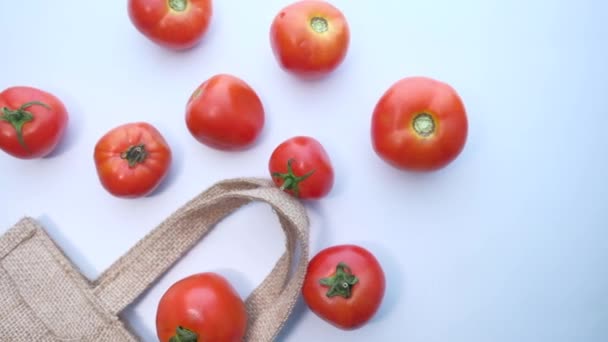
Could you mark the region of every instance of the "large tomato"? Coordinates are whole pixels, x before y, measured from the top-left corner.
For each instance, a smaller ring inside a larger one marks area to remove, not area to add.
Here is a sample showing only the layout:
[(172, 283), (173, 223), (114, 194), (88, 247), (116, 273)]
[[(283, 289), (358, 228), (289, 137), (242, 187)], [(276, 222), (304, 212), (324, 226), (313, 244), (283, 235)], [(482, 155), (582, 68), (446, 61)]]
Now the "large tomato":
[(263, 104), (255, 91), (244, 81), (232, 75), (226, 74), (218, 74), (205, 81), (193, 92), (186, 106), (186, 125), (192, 135), (201, 143), (214, 148), (224, 150), (237, 150), (244, 149), (250, 146), (257, 140), (264, 126), (265, 116)]
[(446, 83), (426, 77), (408, 77), (400, 80), (391, 86), (382, 96), (376, 105), (372, 116), (371, 135), (373, 147), (378, 156), (391, 165), (399, 169), (417, 171), (432, 171), (442, 168), (454, 160), (462, 151), (466, 142), (468, 127), (467, 115), (462, 100), (453, 88)]
[(269, 160), (269, 171), (274, 182), (278, 186), (282, 189), (295, 196), (302, 199), (318, 199), (327, 195), (333, 187), (335, 177), (333, 167), (328, 154), (320, 142), (313, 138), (308, 136), (295, 136), (279, 144), (272, 153)]
[(356, 245), (336, 245), (323, 250), (314, 256), (309, 263), (302, 290), (304, 300), (310, 309), (317, 315), (332, 325), (345, 330), (351, 330), (356, 329), (367, 323), (376, 313), (382, 304), (385, 292), (385, 274), (379, 262), (368, 250)]
[(155, 43), (162, 46), (173, 49), (181, 50), (190, 48), (198, 44), (208, 30), (210, 24), (212, 13), (212, 4), (211, 0), (128, 0), (128, 12), (130, 20), (139, 32)]
[(193, 342), (239, 342), (243, 341), (247, 326), (248, 318), (245, 305), (239, 295), (227, 280), (219, 274), (207, 272), (186, 277), (176, 282), (164, 293), (159, 302), (156, 317), (156, 328), (159, 341), (166, 342), (172, 341)]
[(23, 159), (31, 159), (44, 157), (53, 152), (64, 135), (68, 120), (68, 113), (63, 103), (55, 96), (45, 91), (36, 88), (23, 86), (6, 88), (0, 95), (0, 149), (15, 157)]
[(341, 11), (326, 1), (305, 0), (293, 3), (282, 9), (273, 20), (270, 31), (270, 38), (272, 51), (279, 64), (283, 69), (305, 78), (319, 78), (332, 72), (342, 63), (346, 56), (350, 41), (350, 33), (349, 26), (345, 17)]
[(167, 175), (172, 161), (172, 151), (164, 138), (158, 130), (150, 124), (145, 122), (136, 122), (121, 125), (110, 130), (99, 139), (94, 149), (94, 159), (99, 180), (105, 189), (114, 196), (126, 198), (133, 198), (145, 196), (154, 191)]

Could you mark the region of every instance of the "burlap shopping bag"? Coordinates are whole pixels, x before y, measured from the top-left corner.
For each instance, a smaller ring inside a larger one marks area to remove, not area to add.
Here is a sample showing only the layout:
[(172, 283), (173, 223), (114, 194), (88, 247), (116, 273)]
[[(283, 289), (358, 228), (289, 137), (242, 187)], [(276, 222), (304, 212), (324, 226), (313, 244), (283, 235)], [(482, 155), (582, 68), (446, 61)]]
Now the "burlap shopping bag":
[[(120, 320), (119, 314), (202, 238), (222, 219), (248, 203), (255, 201), (268, 203), (277, 215), (286, 236), (286, 250), (268, 276), (246, 299), (249, 319), (246, 341), (273, 341), (291, 313), (300, 291), (308, 260), (308, 218), (302, 204), (266, 180), (243, 178), (219, 182), (185, 204), (159, 225), (94, 281), (85, 278), (45, 232), (38, 222), (28, 217), (22, 219), (0, 238), (0, 341), (15, 342), (76, 341), (117, 342), (138, 341), (138, 336), (126, 323)], [(256, 227), (252, 225), (252, 235)]]

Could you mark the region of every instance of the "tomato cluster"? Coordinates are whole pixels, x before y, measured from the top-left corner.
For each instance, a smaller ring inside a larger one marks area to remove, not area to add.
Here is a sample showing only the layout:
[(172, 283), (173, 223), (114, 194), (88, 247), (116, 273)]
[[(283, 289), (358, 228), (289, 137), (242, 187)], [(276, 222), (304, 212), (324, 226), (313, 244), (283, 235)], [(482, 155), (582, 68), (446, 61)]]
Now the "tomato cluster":
[[(402, 78), (390, 86), (378, 100), (371, 113), (370, 132), (371, 144), (377, 156), (391, 166), (405, 171), (426, 172), (441, 169), (456, 159), (463, 149), (467, 138), (468, 125), (465, 107), (457, 92), (448, 84), (428, 77), (411, 76)], [(302, 290), (304, 301), (316, 315), (342, 329), (358, 329), (373, 317), (382, 303), (386, 284), (382, 267), (370, 251), (355, 245), (337, 245), (325, 248), (311, 259)], [(283, 8), (277, 13), (269, 27), (270, 46), (279, 68), (300, 78), (320, 80), (337, 69), (347, 56), (351, 34), (347, 20), (339, 9), (325, 1), (299, 0)], [(168, 289), (159, 302), (157, 314), (157, 332), (160, 341), (242, 341), (247, 325), (247, 312), (244, 303), (226, 279), (215, 273), (201, 273), (180, 280)], [(210, 148), (226, 151), (249, 149), (258, 139), (265, 125), (265, 108), (255, 89), (235, 75), (218, 74), (201, 83), (190, 95), (185, 107), (184, 122), (193, 139)], [(101, 186), (115, 197), (136, 198), (149, 195), (163, 182), (171, 166), (173, 152), (159, 129), (146, 122), (129, 122), (110, 129), (99, 138), (93, 149), (93, 161)], [(68, 121), (68, 111), (60, 99), (43, 90), (16, 85), (0, 93), (0, 149), (17, 158), (27, 159), (42, 158), (52, 153), (64, 135)], [(168, 49), (187, 50), (197, 45), (207, 33), (212, 21), (213, 8), (211, 0), (128, 0), (128, 16), (136, 30), (152, 42)], [(331, 158), (320, 141), (311, 136), (294, 136), (280, 143), (268, 156), (268, 174), (277, 187), (302, 200), (318, 200), (330, 194), (335, 180)]]

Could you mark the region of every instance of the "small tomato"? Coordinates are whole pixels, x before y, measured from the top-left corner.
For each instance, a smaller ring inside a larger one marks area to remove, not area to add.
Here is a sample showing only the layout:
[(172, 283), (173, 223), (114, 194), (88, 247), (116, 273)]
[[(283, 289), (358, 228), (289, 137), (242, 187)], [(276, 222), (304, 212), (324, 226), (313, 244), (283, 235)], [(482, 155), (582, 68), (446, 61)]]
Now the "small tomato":
[(99, 139), (94, 149), (94, 159), (99, 180), (105, 189), (114, 196), (128, 198), (133, 198), (145, 196), (153, 192), (164, 179), (168, 173), (172, 159), (171, 149), (164, 138), (157, 129), (148, 123), (142, 122), (138, 122), (121, 125), (110, 130)]
[(6, 88), (0, 95), (0, 149), (12, 156), (22, 159), (42, 158), (53, 152), (63, 137), (68, 123), (68, 113), (63, 103), (55, 96), (45, 91), (36, 88), (23, 86)]
[(156, 324), (157, 336), (160, 341), (205, 342), (203, 341), (240, 342), (244, 340), (248, 318), (245, 304), (232, 286), (225, 278), (218, 274), (208, 272), (193, 275), (182, 279), (173, 284), (162, 296), (158, 305), (156, 317)]
[(364, 325), (376, 314), (384, 298), (386, 284), (384, 272), (378, 261), (368, 250), (356, 245), (338, 245), (324, 249), (314, 256), (309, 263), (302, 290), (303, 297), (307, 305), (314, 313), (327, 322), (341, 329), (348, 330), (356, 329)]
[(391, 165), (399, 169), (417, 171), (432, 171), (442, 168), (454, 160), (463, 150), (467, 138), (468, 124), (465, 108), (461, 99), (454, 89), (446, 83), (425, 77), (409, 77), (400, 80), (391, 86), (382, 96), (376, 105), (372, 116), (371, 129), (371, 135), (373, 147), (378, 156)]
[(342, 63), (346, 56), (350, 41), (350, 30), (346, 19), (342, 12), (334, 6), (327, 2), (314, 0), (306, 0), (293, 3), (285, 7), (276, 15), (271, 26), (270, 33), (271, 48), (276, 59), (283, 69), (305, 78), (319, 78), (332, 72)]
[(224, 150), (237, 150), (244, 149), (250, 146), (257, 140), (264, 126), (265, 116), (263, 104), (255, 91), (244, 81), (234, 76), (226, 74), (218, 74), (203, 82), (193, 93), (187, 103), (185, 120), (188, 129), (195, 139), (201, 143), (214, 148)]
[(187, 49), (195, 46), (201, 40), (208, 30), (210, 24), (212, 13), (212, 4), (211, 0), (128, 0), (128, 12), (130, 20), (137, 30), (149, 39), (158, 45), (173, 49), (180, 50)]
[(295, 196), (304, 199), (318, 199), (327, 195), (332, 189), (334, 182), (334, 170), (330, 159), (327, 153), (319, 141), (311, 137), (305, 136), (295, 136), (279, 144), (271, 154), (269, 162), (269, 170), (274, 183), (282, 189)]

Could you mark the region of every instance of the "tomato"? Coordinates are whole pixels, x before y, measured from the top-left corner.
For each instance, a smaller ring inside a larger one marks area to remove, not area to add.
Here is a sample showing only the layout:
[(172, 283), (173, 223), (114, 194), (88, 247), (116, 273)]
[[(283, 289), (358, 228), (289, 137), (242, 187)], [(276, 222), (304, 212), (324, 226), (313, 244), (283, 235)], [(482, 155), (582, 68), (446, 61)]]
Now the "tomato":
[(226, 74), (218, 74), (203, 82), (192, 94), (186, 106), (186, 125), (191, 134), (201, 143), (220, 150), (241, 150), (249, 147), (257, 140), (264, 126), (265, 116), (263, 104), (255, 91), (244, 81), (232, 75)]
[(345, 17), (341, 11), (326, 1), (305, 0), (293, 3), (282, 9), (273, 20), (270, 31), (271, 48), (276, 59), (282, 69), (304, 78), (319, 78), (332, 72), (340, 65), (346, 57), (350, 42), (350, 33), (349, 26)]
[(385, 274), (378, 260), (367, 250), (360, 246), (354, 245), (336, 245), (320, 251), (310, 260), (302, 289), (303, 297), (308, 307), (318, 316), (327, 322), (341, 329), (352, 330), (359, 328), (371, 320), (381, 306), (384, 297), (386, 285)]
[(98, 176), (103, 187), (114, 196), (126, 198), (133, 198), (145, 196), (154, 191), (167, 175), (172, 161), (172, 151), (164, 138), (158, 130), (150, 124), (145, 122), (135, 122), (121, 125), (110, 130), (99, 139), (94, 149), (94, 159)]
[(381, 97), (377, 103), (373, 112), (371, 126), (371, 135), (373, 147), (377, 155), (389, 164), (401, 170), (420, 171), (431, 171), (441, 169), (453, 161), (463, 150), (467, 138), (468, 122), (464, 105), (460, 97), (451, 86), (443, 82), (426, 77), (408, 77), (400, 80), (391, 86)]
[(171, 341), (192, 342), (239, 342), (243, 341), (248, 321), (247, 311), (244, 303), (233, 287), (225, 278), (218, 274), (209, 272), (189, 276), (176, 282), (164, 293), (159, 302), (156, 317), (156, 328), (159, 341), (167, 342)]
[(311, 137), (305, 136), (295, 136), (279, 144), (271, 154), (269, 162), (269, 170), (275, 184), (285, 191), (301, 199), (318, 199), (327, 195), (333, 187), (335, 177), (333, 167), (329, 156), (320, 142)]
[(179, 50), (183, 50), (191, 48), (198, 44), (202, 39), (208, 30), (213, 12), (211, 0), (128, 0), (128, 14), (131, 21), (137, 30), (153, 42), (164, 47)]
[(65, 105), (55, 96), (45, 91), (36, 88), (23, 86), (14, 86), (6, 89), (0, 93), (0, 148), (8, 154), (21, 159), (32, 159), (45, 157), (55, 150), (65, 133), (69, 118)]

